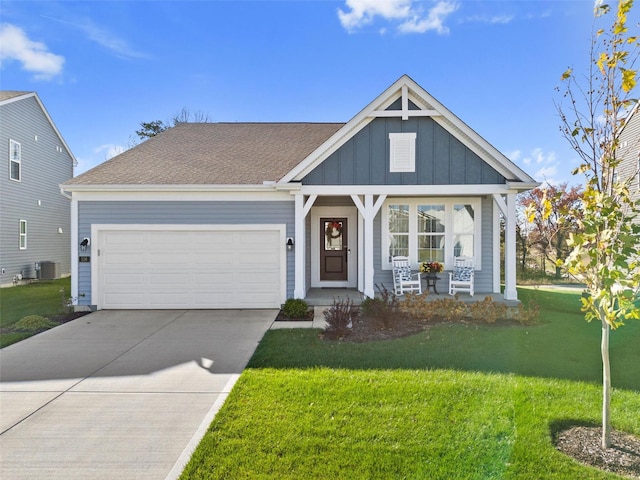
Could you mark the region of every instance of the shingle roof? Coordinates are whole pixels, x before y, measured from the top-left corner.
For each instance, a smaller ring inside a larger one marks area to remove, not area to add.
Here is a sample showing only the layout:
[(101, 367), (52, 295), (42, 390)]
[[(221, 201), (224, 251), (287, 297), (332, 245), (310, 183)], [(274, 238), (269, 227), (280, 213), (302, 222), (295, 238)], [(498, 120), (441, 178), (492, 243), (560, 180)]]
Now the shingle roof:
[(71, 180), (66, 185), (194, 185), (201, 184), (224, 185), (242, 184), (255, 185), (268, 181), (276, 181), (281, 178), (345, 124), (337, 123), (181, 123)]
[(21, 96), (33, 92), (25, 91), (18, 91), (0, 90), (0, 101), (3, 101), (11, 99), (15, 97)]

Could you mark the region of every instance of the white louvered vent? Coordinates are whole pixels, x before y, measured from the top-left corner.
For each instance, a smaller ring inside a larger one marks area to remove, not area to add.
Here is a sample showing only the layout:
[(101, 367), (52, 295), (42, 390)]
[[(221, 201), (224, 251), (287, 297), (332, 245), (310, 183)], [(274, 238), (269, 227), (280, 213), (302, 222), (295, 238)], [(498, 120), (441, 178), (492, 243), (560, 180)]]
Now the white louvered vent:
[(416, 133), (389, 133), (390, 145), (390, 172), (415, 172), (415, 149)]

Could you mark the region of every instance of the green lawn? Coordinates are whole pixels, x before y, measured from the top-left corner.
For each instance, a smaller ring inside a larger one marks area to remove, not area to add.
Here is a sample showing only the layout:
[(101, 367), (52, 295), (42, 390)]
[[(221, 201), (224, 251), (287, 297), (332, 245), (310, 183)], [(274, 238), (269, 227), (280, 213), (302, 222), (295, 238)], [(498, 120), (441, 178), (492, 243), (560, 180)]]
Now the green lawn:
[[(516, 479), (602, 479), (619, 477), (581, 466), (553, 448), (552, 435), (567, 424), (599, 425), (601, 402), (599, 342), (599, 325), (586, 323), (579, 311), (579, 294), (528, 290), (519, 291), (524, 302), (532, 298), (541, 306), (541, 323), (532, 327), (468, 326), (438, 326), (418, 335), (390, 341), (361, 344), (319, 341), (316, 330), (269, 330), (184, 472), (181, 479), (249, 478), (318, 479), (333, 478)], [(640, 435), (640, 322), (631, 323), (612, 333), (613, 427)]]
[[(9, 332), (5, 330), (24, 317), (30, 315), (39, 315), (44, 316), (57, 315), (63, 312), (63, 297), (65, 301), (70, 295), (70, 277), (62, 279), (36, 282), (28, 285), (0, 289), (0, 326), (3, 330), (0, 340), (0, 347), (6, 346), (33, 335), (27, 332)], [(64, 295), (59, 291), (64, 289)]]

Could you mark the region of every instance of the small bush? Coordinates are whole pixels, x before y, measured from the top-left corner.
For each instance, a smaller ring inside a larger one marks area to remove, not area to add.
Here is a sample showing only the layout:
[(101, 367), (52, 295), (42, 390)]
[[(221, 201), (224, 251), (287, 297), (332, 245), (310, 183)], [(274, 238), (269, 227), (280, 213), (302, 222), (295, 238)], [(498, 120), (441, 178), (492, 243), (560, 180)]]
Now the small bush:
[(18, 330), (34, 332), (41, 330), (45, 330), (53, 327), (58, 324), (46, 318), (38, 315), (30, 315), (24, 317), (13, 325), (13, 330)]
[(499, 320), (507, 319), (507, 314), (508, 308), (506, 304), (502, 303), (497, 303), (493, 301), (492, 297), (488, 296), (481, 301), (474, 302), (468, 306), (470, 316), (473, 320), (492, 324)]
[(449, 322), (461, 321), (463, 318), (468, 316), (468, 307), (466, 303), (458, 300), (457, 296), (453, 298), (443, 298), (433, 301), (434, 305), (434, 309), (438, 312), (439, 317), (443, 320)]
[(428, 301), (427, 293), (421, 295), (410, 293), (405, 295), (405, 300), (401, 303), (400, 308), (402, 313), (411, 318), (422, 320), (428, 322), (442, 319), (441, 311), (439, 311), (440, 305), (439, 300)]
[(289, 318), (305, 318), (309, 309), (307, 302), (301, 299), (287, 299), (282, 308), (284, 315)]
[(531, 325), (536, 324), (539, 316), (540, 307), (537, 303), (533, 301), (529, 301), (528, 309), (527, 307), (526, 309), (522, 303), (518, 306), (518, 312), (515, 318), (520, 324), (525, 325)]
[(351, 300), (348, 298), (345, 300), (334, 300), (332, 306), (323, 312), (327, 326), (325, 329), (325, 336), (330, 339), (335, 339), (342, 338), (350, 333), (352, 326), (358, 315), (358, 311)]

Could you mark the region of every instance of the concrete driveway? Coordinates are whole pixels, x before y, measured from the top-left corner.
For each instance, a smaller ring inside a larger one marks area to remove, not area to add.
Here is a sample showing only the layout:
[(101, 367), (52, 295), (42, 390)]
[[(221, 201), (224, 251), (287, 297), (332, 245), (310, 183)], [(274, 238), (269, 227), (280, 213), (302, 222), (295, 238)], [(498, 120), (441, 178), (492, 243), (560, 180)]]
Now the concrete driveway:
[(277, 310), (215, 311), (208, 310), (168, 311), (104, 311), (96, 312), (0, 350), (0, 476), (3, 480), (24, 479), (152, 479), (177, 478), (263, 336), (277, 315)]

